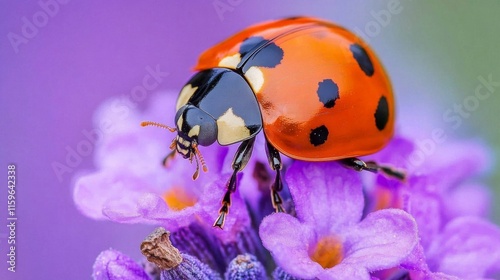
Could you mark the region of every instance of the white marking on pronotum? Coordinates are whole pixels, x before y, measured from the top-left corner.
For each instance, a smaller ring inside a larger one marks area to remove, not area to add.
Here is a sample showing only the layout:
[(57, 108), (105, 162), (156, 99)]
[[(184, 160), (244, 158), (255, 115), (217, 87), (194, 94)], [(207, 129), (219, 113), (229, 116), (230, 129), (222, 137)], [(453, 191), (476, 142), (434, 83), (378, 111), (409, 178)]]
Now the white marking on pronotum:
[(222, 145), (226, 145), (234, 143), (250, 137), (250, 130), (246, 127), (244, 119), (234, 114), (233, 109), (229, 108), (222, 116), (217, 119), (218, 133), (218, 142)]
[(251, 86), (254, 92), (256, 93), (260, 91), (264, 83), (264, 75), (262, 71), (257, 67), (256, 66), (252, 66), (244, 73), (245, 77)]
[(223, 67), (231, 68), (235, 69), (240, 62), (241, 61), (241, 57), (239, 53), (236, 53), (235, 55), (229, 56), (224, 57), (219, 63), (218, 66)]
[(189, 137), (198, 136), (200, 132), (200, 125), (194, 125), (196, 126), (192, 127), (188, 134)]
[(184, 87), (181, 91), (177, 100), (176, 109), (177, 110), (179, 110), (183, 105), (187, 104), (189, 100), (198, 88), (199, 87), (193, 87), (191, 86), (193, 85), (189, 84), (185, 86)]
[(183, 116), (181, 115), (177, 121), (177, 127), (180, 132), (182, 130), (183, 120)]

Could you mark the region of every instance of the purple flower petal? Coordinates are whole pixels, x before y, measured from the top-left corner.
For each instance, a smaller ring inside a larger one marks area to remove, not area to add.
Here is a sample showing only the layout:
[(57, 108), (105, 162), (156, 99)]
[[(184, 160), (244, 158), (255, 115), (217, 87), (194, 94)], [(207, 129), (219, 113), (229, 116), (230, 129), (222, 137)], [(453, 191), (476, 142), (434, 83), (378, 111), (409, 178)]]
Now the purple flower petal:
[(447, 224), (439, 237), (434, 240), (427, 252), (428, 263), (432, 271), (441, 272), (469, 279), (485, 277), (487, 273), (496, 273), (500, 272), (500, 228), (491, 223), (475, 217), (462, 217), (454, 220)]
[(345, 239), (344, 248), (345, 258), (341, 263), (350, 265), (354, 267), (364, 267), (371, 271), (393, 267), (399, 265), (412, 251), (418, 242), (416, 222), (409, 214), (401, 210), (395, 209), (388, 209), (371, 213), (362, 221), (344, 235)]
[(491, 206), (493, 194), (491, 190), (485, 186), (475, 183), (464, 185), (451, 191), (443, 201), (445, 214), (448, 221), (461, 216), (474, 216), (486, 218), (488, 217), (491, 211)]
[[(151, 127), (141, 127), (140, 123), (145, 120), (152, 120), (171, 125), (175, 114), (174, 110), (164, 110), (159, 113), (158, 106), (168, 108), (175, 104), (175, 94), (171, 93), (154, 95), (149, 105), (149, 110), (143, 113), (139, 111), (135, 105), (127, 100), (117, 98), (109, 100), (101, 105), (94, 115), (94, 126), (101, 129), (102, 133), (101, 139), (96, 143), (95, 160), (97, 168), (120, 168), (124, 167), (139, 173), (151, 172), (151, 168), (162, 168), (159, 163), (168, 151), (168, 145), (175, 135), (165, 130)], [(139, 167), (144, 167), (145, 164), (150, 168), (136, 168)], [(104, 127), (108, 129), (102, 129)]]
[(313, 278), (320, 274), (323, 270), (322, 266), (312, 260), (308, 252), (310, 247), (316, 240), (315, 234), (308, 226), (301, 223), (295, 218), (287, 214), (277, 213), (264, 218), (260, 226), (259, 234), (262, 240), (263, 244), (271, 253), (278, 266), (294, 276), (302, 278)]
[[(289, 170), (286, 178), (295, 203), (298, 219), (281, 214), (270, 215), (261, 224), (260, 233), (264, 246), (271, 251), (278, 265), (293, 276), (305, 278), (317, 277), (321, 279), (358, 279), (369, 278), (369, 271), (393, 267), (399, 265), (412, 251), (418, 242), (416, 223), (408, 213), (395, 209), (378, 211), (368, 215), (366, 219), (360, 222), (363, 200), (360, 181), (358, 173), (341, 168), (335, 163), (313, 163), (295, 162)], [(336, 263), (337, 254), (326, 255), (321, 251), (333, 249), (336, 241), (341, 242), (342, 254), (340, 263)]]
[[(461, 180), (487, 170), (491, 165), (492, 160), (491, 155), (492, 153), (486, 148), (484, 144), (476, 141), (461, 141), (459, 142), (447, 143), (447, 145), (440, 146), (436, 153), (425, 162), (425, 166), (422, 166), (422, 170), (429, 170), (434, 172), (438, 172), (442, 174), (447, 174), (447, 176), (439, 176), (443, 179), (446, 179), (446, 181), (453, 182), (453, 180)], [(449, 172), (449, 170), (453, 170), (453, 172)]]
[(196, 220), (196, 215), (200, 210), (199, 205), (190, 206), (180, 210), (174, 210), (169, 208), (163, 198), (153, 193), (143, 193), (138, 195), (132, 207), (123, 208), (119, 206), (120, 201), (114, 201), (106, 205), (103, 209), (103, 213), (110, 219), (114, 221), (126, 223), (135, 223), (158, 224), (168, 226), (169, 230), (175, 230), (181, 227), (187, 226), (191, 223)]
[[(443, 145), (438, 147), (435, 152), (425, 157), (425, 161), (414, 167), (410, 173), (413, 176), (418, 176), (425, 179), (425, 190), (440, 193), (448, 192), (450, 188), (458, 186), (462, 182), (471, 177), (487, 170), (491, 163), (490, 154), (484, 146), (474, 142), (456, 142)], [(416, 152), (423, 152), (417, 148)]]
[(407, 258), (401, 263), (401, 267), (402, 267), (408, 270), (415, 271), (419, 271), (427, 273), (430, 273), (426, 260), (424, 250), (421, 244), (417, 244)]
[[(452, 142), (442, 145), (431, 143), (429, 139), (419, 139), (410, 141), (400, 137), (395, 136), (388, 146), (379, 153), (366, 157), (375, 160), (382, 164), (387, 164), (402, 168), (406, 171), (408, 178), (405, 184), (381, 175), (376, 176), (375, 182), (368, 181), (366, 178), (373, 181), (373, 177), (368, 174), (363, 177), (369, 182), (367, 188), (369, 196), (367, 210), (371, 211), (385, 207), (403, 208), (402, 197), (411, 195), (415, 192), (422, 192), (436, 194), (441, 201), (444, 196), (448, 201), (448, 196), (463, 182), (470, 177), (486, 170), (491, 162), (488, 151), (479, 143), (471, 141), (465, 142)], [(484, 200), (477, 203), (470, 203), (467, 211), (477, 213), (486, 210), (482, 204)], [(453, 211), (454, 206), (448, 210), (441, 206), (443, 214)], [(407, 189), (408, 184), (412, 189)], [(387, 189), (384, 193), (381, 189)]]
[(433, 238), (438, 234), (441, 229), (443, 221), (442, 214), (442, 201), (439, 195), (418, 190), (414, 190), (408, 198), (406, 208), (408, 212), (414, 217), (418, 225), (419, 237), (420, 237), (423, 248), (426, 249)]
[(76, 181), (73, 196), (76, 205), (83, 213), (92, 218), (101, 220), (106, 218), (102, 211), (112, 202), (118, 211), (125, 211), (129, 209), (134, 209), (137, 202), (137, 197), (147, 192), (152, 189), (148, 183), (140, 178), (119, 172), (97, 172), (81, 177)]
[(423, 248), (420, 244), (417, 244), (412, 251), (399, 266), (394, 267), (387, 269), (375, 271), (370, 274), (373, 276), (375, 276), (381, 279), (432, 279), (433, 273), (429, 269), (426, 260)]
[(463, 278), (458, 278), (458, 277), (438, 272), (436, 273), (429, 272), (415, 271), (411, 271), (409, 274), (410, 279), (416, 279), (435, 280), (460, 280)]
[(340, 263), (332, 268), (325, 270), (316, 278), (324, 280), (323, 279), (327, 280), (334, 279), (332, 280), (354, 279), (371, 279), (368, 271), (365, 267), (361, 266), (356, 266), (349, 264), (344, 263)]
[[(226, 191), (226, 185), (230, 177), (230, 174), (223, 174), (220, 179), (207, 186), (206, 186), (200, 199), (200, 204), (201, 210), (197, 217), (204, 225), (208, 226), (210, 232), (215, 235), (224, 243), (234, 242), (238, 240), (238, 235), (242, 232), (247, 230), (250, 226), (250, 217), (245, 203), (241, 197), (238, 190), (231, 194), (231, 206), (229, 212), (230, 214), (226, 216), (225, 224), (223, 230), (211, 227), (218, 216), (218, 211), (221, 205), (221, 201)], [(243, 174), (239, 174), (238, 179), (239, 180)]]
[(342, 167), (338, 163), (332, 162), (327, 162), (315, 163), (299, 161), (295, 161), (287, 172), (286, 176), (286, 180), (295, 204), (297, 216), (299, 220), (311, 225), (315, 225), (316, 231), (322, 234), (327, 234), (340, 228), (357, 223), (361, 219), (364, 203), (361, 181), (359, 173)]
[(118, 251), (110, 249), (100, 253), (95, 262), (93, 268), (93, 275), (92, 275), (95, 280), (150, 280), (143, 268), (138, 264), (127, 256)]

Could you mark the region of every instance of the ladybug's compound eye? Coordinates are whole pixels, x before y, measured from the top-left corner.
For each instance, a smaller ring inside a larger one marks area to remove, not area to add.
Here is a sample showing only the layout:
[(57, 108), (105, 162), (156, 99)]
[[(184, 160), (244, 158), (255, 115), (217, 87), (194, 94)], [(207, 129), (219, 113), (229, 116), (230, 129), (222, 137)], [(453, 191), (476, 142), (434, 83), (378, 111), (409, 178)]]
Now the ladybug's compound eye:
[(192, 105), (185, 105), (178, 110), (175, 121), (178, 129), (179, 133), (184, 135), (191, 139), (194, 139), (200, 145), (204, 146), (208, 146), (212, 144), (216, 141), (218, 133), (216, 121), (208, 114), (202, 110)]

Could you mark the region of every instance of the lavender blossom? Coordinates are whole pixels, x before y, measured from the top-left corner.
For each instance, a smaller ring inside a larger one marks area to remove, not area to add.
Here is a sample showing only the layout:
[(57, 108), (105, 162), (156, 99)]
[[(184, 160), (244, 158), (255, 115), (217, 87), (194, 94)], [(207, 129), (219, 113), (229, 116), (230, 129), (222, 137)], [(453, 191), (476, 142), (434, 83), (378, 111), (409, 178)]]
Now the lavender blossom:
[[(392, 182), (378, 175), (369, 191), (369, 200), (378, 202), (374, 208), (395, 207), (404, 209), (414, 217), (418, 226), (420, 243), (401, 266), (412, 279), (455, 279), (455, 277), (472, 278), (485, 277), (491, 273), (500, 272), (498, 253), (500, 249), (500, 228), (484, 219), (488, 216), (490, 201), (489, 192), (486, 187), (469, 179), (485, 171), (489, 165), (488, 152), (478, 143), (447, 143), (446, 147), (441, 147), (432, 157), (422, 160), (418, 166), (401, 160), (401, 154), (407, 159), (420, 152), (414, 143), (397, 137), (389, 146), (392, 154), (385, 150), (375, 155), (376, 159), (402, 165), (409, 172), (406, 184)], [(376, 272), (376, 276), (401, 273), (401, 270)]]
[[(473, 142), (451, 142), (439, 147), (432, 155), (425, 155), (419, 146), (420, 140), (413, 141), (396, 135), (386, 148), (375, 154), (368, 157), (372, 160), (398, 167), (407, 173), (407, 182), (401, 182), (389, 179), (381, 175), (376, 176), (373, 182), (367, 184), (367, 192), (369, 196), (369, 204), (368, 211), (392, 207), (399, 208), (404, 208), (408, 198), (417, 192), (430, 194), (439, 199), (443, 207), (443, 215), (446, 220), (465, 215), (473, 215), (483, 217), (487, 217), (490, 210), (490, 191), (484, 186), (477, 182), (473, 182), (470, 180), (486, 172), (491, 163), (489, 156), (490, 152), (481, 143)], [(461, 201), (463, 197), (467, 199)]]
[(374, 212), (361, 221), (364, 202), (360, 175), (354, 171), (346, 170), (335, 163), (308, 163), (296, 161), (287, 172), (286, 179), (295, 203), (297, 218), (278, 213), (265, 218), (260, 227), (260, 234), (264, 245), (271, 253), (274, 259), (281, 268), (292, 275), (303, 278), (336, 279), (368, 279), (370, 271), (379, 270), (397, 265), (409, 255), (418, 242), (416, 224), (413, 218), (403, 211), (394, 209)]
[(263, 266), (255, 256), (248, 254), (239, 255), (229, 263), (229, 265), (225, 275), (225, 280), (263, 280), (267, 279), (265, 270)]
[(462, 277), (468, 279), (478, 279), (484, 277), (493, 272), (500, 272), (500, 228), (485, 220), (475, 217), (464, 217), (455, 219), (448, 223), (443, 229), (432, 241), (426, 251), (427, 262), (431, 271), (437, 271), (451, 275)]
[(117, 100), (106, 103), (97, 113), (96, 122), (108, 121), (113, 129), (96, 144), (95, 157), (97, 170), (79, 177), (76, 181), (73, 196), (78, 209), (91, 218), (124, 223), (162, 226), (170, 232), (165, 246), (151, 243), (146, 255), (149, 260), (142, 266), (116, 250), (107, 250), (99, 255), (94, 266), (93, 279), (270, 279), (296, 280), (304, 279), (450, 279), (490, 277), (500, 271), (500, 228), (487, 220), (491, 204), (489, 190), (476, 180), (491, 164), (483, 145), (475, 143), (449, 143), (436, 149), (435, 153), (418, 161), (420, 143), (397, 135), (384, 150), (365, 158), (405, 170), (408, 176), (404, 182), (373, 174), (348, 170), (334, 162), (310, 163), (285, 159), (283, 174), (292, 199), (283, 191), (288, 213), (271, 214), (272, 208), (269, 197), (269, 186), (275, 177), (267, 162), (262, 135), (257, 139), (253, 157), (238, 178), (238, 188), (232, 197), (230, 212), (223, 231), (212, 227), (231, 172), (230, 164), (236, 148), (214, 145), (201, 149), (210, 171), (202, 174), (198, 180), (192, 181), (194, 166), (184, 159), (175, 159), (166, 167), (160, 163), (167, 153), (170, 136), (166, 130), (139, 127), (142, 120), (154, 120), (168, 124), (173, 118), (173, 111), (164, 108), (174, 107), (174, 95), (155, 96), (145, 113), (130, 105), (127, 114), (118, 115), (115, 109)]
[(127, 256), (118, 251), (111, 249), (104, 251), (97, 257), (93, 269), (93, 279), (98, 280), (145, 280), (150, 279), (142, 267)]
[(222, 280), (221, 276), (216, 272), (212, 270), (209, 266), (201, 262), (196, 258), (186, 254), (182, 254), (183, 261), (176, 267), (172, 269), (166, 270), (161, 271), (161, 280), (175, 280), (182, 279), (205, 280)]

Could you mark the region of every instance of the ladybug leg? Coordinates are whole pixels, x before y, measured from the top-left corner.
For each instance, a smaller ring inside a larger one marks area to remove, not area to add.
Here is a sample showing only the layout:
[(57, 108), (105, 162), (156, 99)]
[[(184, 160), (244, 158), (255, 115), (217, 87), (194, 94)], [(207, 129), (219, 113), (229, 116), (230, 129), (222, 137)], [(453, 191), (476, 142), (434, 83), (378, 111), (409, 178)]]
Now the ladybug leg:
[(174, 138), (169, 147), (171, 151), (167, 156), (166, 155), (161, 164), (165, 167), (169, 167), (170, 165), (170, 163), (176, 155), (177, 154), (176, 150), (177, 138)]
[(375, 162), (371, 161), (366, 162), (360, 159), (356, 158), (348, 158), (346, 159), (339, 160), (340, 163), (349, 168), (357, 171), (361, 171), (365, 170), (371, 172), (376, 173), (380, 172), (390, 177), (403, 181), (405, 180), (406, 174), (401, 171), (388, 166), (383, 165), (379, 165)]
[(276, 212), (285, 212), (283, 205), (283, 200), (279, 192), (283, 189), (283, 185), (281, 177), (282, 161), (278, 150), (275, 148), (266, 140), (266, 153), (268, 158), (269, 164), (274, 171), (276, 171), (276, 176), (274, 181), (271, 187), (271, 194), (272, 204)]
[(219, 215), (215, 222), (214, 221), (213, 227), (218, 227), (222, 229), (224, 225), (225, 219), (229, 212), (229, 208), (231, 204), (231, 194), (236, 190), (237, 184), (237, 173), (243, 169), (249, 161), (253, 148), (253, 146), (256, 138), (252, 138), (245, 141), (239, 146), (237, 151), (233, 159), (232, 166), (233, 172), (231, 177), (227, 184), (227, 189), (224, 195), (221, 203), (222, 205), (219, 211)]

